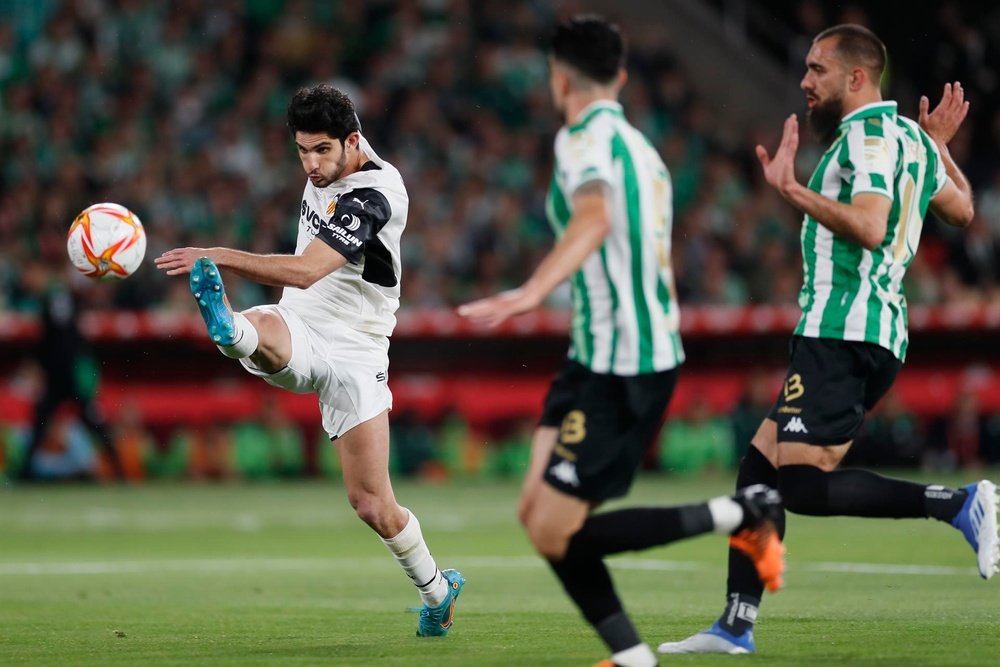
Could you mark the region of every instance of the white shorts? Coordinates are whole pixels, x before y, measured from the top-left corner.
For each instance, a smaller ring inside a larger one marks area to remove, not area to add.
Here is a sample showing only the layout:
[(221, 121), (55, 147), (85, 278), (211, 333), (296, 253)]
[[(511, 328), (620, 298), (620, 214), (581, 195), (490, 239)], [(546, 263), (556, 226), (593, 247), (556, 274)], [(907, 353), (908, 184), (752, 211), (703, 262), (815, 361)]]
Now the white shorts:
[(275, 373), (266, 373), (247, 358), (239, 360), (247, 371), (266, 380), (270, 384), (299, 394), (316, 393), (319, 399), (323, 428), (331, 438), (337, 438), (355, 426), (371, 419), (392, 407), (392, 395), (387, 385), (388, 351), (388, 337), (359, 332), (335, 320), (321, 330), (307, 324), (293, 311), (281, 305), (264, 305), (249, 310), (268, 311), (280, 315), (290, 331), (292, 350), (288, 366)]

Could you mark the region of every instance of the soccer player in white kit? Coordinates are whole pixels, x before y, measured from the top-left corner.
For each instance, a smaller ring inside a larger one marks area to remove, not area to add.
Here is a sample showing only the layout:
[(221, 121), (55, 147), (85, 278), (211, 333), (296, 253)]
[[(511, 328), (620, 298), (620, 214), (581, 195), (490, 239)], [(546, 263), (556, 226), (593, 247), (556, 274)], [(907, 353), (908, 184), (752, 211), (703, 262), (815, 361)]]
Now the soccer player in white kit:
[[(250, 253), (228, 248), (180, 248), (167, 251), (154, 262), (169, 275), (190, 274), (190, 286), (211, 337), (225, 356), (239, 360), (246, 370), (273, 385), (298, 393), (315, 393), (319, 399), (322, 422), (338, 453), (349, 500), (359, 517), (379, 535), (419, 591), (422, 601), (417, 636), (446, 636), (452, 624), (454, 604), (465, 582), (458, 570), (440, 570), (424, 542), (417, 517), (396, 502), (388, 473), (389, 441), (388, 413), (393, 403), (387, 380), (389, 338), (395, 325), (400, 291), (400, 238), (407, 219), (408, 197), (399, 171), (377, 155), (362, 134), (352, 101), (338, 89), (323, 84), (297, 91), (288, 108), (288, 124), (308, 179), (299, 211), (299, 231), (294, 255)], [(220, 268), (258, 283), (285, 287), (279, 303), (233, 312), (225, 295)]]

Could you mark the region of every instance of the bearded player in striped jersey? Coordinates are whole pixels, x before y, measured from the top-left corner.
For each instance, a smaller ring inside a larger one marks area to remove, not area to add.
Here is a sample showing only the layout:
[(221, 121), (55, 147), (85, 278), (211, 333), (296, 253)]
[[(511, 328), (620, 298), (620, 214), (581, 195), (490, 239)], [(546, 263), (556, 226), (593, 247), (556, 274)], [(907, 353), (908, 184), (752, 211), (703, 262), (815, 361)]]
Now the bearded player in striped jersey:
[[(396, 503), (388, 472), (389, 450), (388, 412), (393, 402), (387, 382), (389, 336), (395, 325), (400, 289), (400, 239), (407, 219), (408, 197), (399, 172), (376, 154), (363, 135), (351, 99), (328, 84), (299, 90), (288, 107), (288, 126), (308, 177), (299, 212), (297, 247), (294, 255), (259, 255), (226, 248), (178, 248), (157, 257), (156, 266), (171, 275), (190, 274), (190, 286), (210, 335), (225, 356), (239, 360), (246, 370), (271, 384), (293, 392), (318, 394), (323, 427), (337, 448), (349, 501), (359, 515), (380, 537), (417, 588), (422, 599), (417, 636), (446, 636), (452, 624), (453, 608), (465, 580), (456, 570), (439, 570), (424, 541), (416, 516)], [(266, 285), (284, 286), (280, 303), (234, 313), (225, 295), (220, 269)]]
[[(915, 254), (927, 208), (948, 224), (965, 228), (973, 218), (972, 192), (968, 182), (950, 156), (947, 145), (968, 113), (961, 84), (946, 85), (941, 103), (930, 114), (928, 100), (921, 98), (919, 123), (898, 115), (895, 102), (882, 100), (879, 85), (886, 58), (885, 46), (870, 30), (853, 24), (827, 28), (815, 38), (806, 59), (807, 71), (800, 85), (806, 94), (809, 124), (830, 144), (806, 187), (795, 181), (794, 162), (798, 144), (798, 124), (794, 114), (786, 120), (780, 145), (772, 158), (762, 146), (756, 148), (767, 182), (805, 215), (801, 234), (805, 281), (799, 297), (803, 313), (792, 340), (790, 362), (784, 386), (771, 413), (759, 429), (739, 470), (737, 487), (762, 483), (778, 486), (787, 510), (806, 515), (937, 519), (958, 528), (975, 551), (980, 575), (988, 580), (997, 570), (998, 552), (996, 487), (986, 480), (956, 489), (886, 478), (865, 470), (837, 470), (867, 412), (888, 391), (901, 367), (909, 341), (902, 278)], [(682, 641), (659, 646), (662, 653), (752, 653), (755, 648), (753, 632), (763, 587), (752, 565), (739, 550), (730, 549), (726, 608), (715, 625)]]
[(568, 593), (613, 654), (601, 665), (652, 667), (658, 663), (652, 649), (640, 639), (615, 592), (603, 556), (642, 549), (713, 531), (733, 535), (734, 542), (755, 562), (769, 588), (779, 588), (784, 552), (768, 516), (780, 500), (772, 489), (761, 486), (692, 506), (634, 509), (591, 515), (591, 510), (603, 501), (626, 494), (645, 452), (659, 428), (684, 356), (678, 332), (679, 314), (669, 262), (672, 219), (671, 184), (666, 167), (647, 139), (628, 123), (616, 97), (625, 81), (623, 39), (618, 29), (597, 16), (579, 16), (556, 26), (549, 53), (551, 93), (565, 123), (555, 141), (555, 172), (548, 198), (548, 217), (559, 241), (521, 288), (462, 306), (459, 314), (492, 325), (537, 307), (556, 286), (569, 277), (573, 292), (574, 314), (569, 357), (552, 383), (533, 442), (531, 462), (523, 487), (518, 514), (538, 552), (546, 558)]

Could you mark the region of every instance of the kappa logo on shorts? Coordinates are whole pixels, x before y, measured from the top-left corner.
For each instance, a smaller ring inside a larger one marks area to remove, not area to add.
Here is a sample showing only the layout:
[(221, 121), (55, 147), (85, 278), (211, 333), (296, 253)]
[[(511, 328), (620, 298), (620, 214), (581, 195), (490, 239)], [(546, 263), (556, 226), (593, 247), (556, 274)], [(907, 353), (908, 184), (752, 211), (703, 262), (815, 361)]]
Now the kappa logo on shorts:
[(803, 423), (800, 417), (795, 416), (790, 418), (783, 431), (794, 433), (808, 433), (807, 429)]
[(558, 480), (573, 487), (579, 487), (580, 484), (575, 465), (573, 463), (564, 460), (550, 468), (549, 473)]

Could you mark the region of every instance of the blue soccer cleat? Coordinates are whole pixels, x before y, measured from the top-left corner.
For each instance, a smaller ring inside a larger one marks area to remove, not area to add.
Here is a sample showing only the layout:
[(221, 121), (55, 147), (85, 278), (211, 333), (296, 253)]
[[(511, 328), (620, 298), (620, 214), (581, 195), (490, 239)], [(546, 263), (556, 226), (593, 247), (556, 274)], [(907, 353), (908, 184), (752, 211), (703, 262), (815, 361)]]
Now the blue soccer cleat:
[(446, 636), (453, 623), (454, 605), (464, 585), (465, 580), (459, 571), (452, 569), (442, 570), (441, 575), (449, 582), (449, 593), (447, 598), (438, 606), (432, 608), (425, 604), (420, 608), (417, 637)]
[(679, 642), (670, 642), (659, 644), (658, 653), (665, 654), (719, 653), (724, 654), (751, 654), (755, 652), (755, 647), (752, 628), (748, 629), (738, 637), (731, 634), (722, 628), (717, 620), (709, 629), (695, 634)]
[(986, 479), (963, 487), (968, 496), (961, 509), (950, 523), (960, 530), (977, 555), (979, 574), (985, 579), (990, 579), (998, 570), (998, 561), (1000, 561), (1000, 541), (997, 520), (998, 502), (996, 485)]
[(196, 300), (210, 337), (215, 344), (228, 347), (234, 343), (235, 329), (232, 311), (228, 303), (220, 271), (213, 261), (207, 257), (202, 257), (195, 261), (189, 281), (191, 291)]

